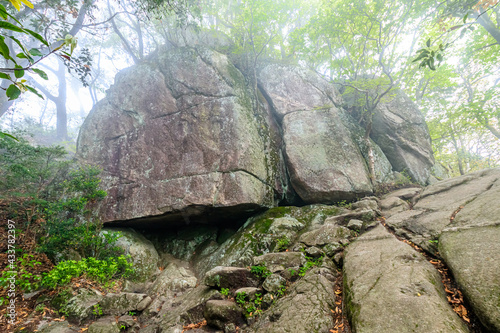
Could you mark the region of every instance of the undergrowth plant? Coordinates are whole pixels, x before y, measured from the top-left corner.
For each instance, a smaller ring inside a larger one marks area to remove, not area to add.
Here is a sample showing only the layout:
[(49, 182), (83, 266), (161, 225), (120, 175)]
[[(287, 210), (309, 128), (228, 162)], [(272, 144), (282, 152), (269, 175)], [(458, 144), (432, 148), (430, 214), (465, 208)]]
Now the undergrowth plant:
[(247, 318), (259, 315), (262, 311), (262, 294), (259, 293), (255, 295), (255, 299), (250, 301), (249, 296), (246, 292), (240, 292), (236, 294), (236, 302), (244, 311), (244, 313)]
[(70, 282), (72, 278), (84, 275), (89, 279), (96, 281), (107, 287), (111, 286), (110, 283), (114, 279), (131, 276), (133, 272), (132, 265), (129, 261), (129, 256), (122, 255), (115, 258), (108, 258), (104, 260), (100, 260), (92, 257), (85, 258), (79, 261), (71, 260), (63, 261), (59, 263), (47, 274), (42, 279), (42, 285), (50, 289), (55, 289), (60, 286), (64, 286)]
[(283, 235), (283, 236), (277, 239), (276, 251), (281, 252), (287, 250), (287, 249), (291, 242), (289, 238), (287, 236)]
[[(15, 277), (17, 291), (30, 292), (41, 287), (53, 289), (69, 284), (74, 277), (83, 277), (109, 287), (114, 279), (131, 276), (133, 272), (130, 256), (126, 257), (121, 249), (115, 245), (121, 234), (101, 232), (102, 224), (94, 212), (95, 204), (106, 196), (106, 192), (100, 189), (99, 169), (88, 165), (82, 165), (68, 158), (63, 147), (35, 147), (19, 136), (19, 142), (4, 136), (0, 141), (0, 187), (4, 190), (0, 194), (0, 198), (15, 203), (16, 218), (16, 235), (20, 236), (29, 232), (36, 244), (25, 247), (20, 243), (15, 262), (16, 270), (4, 271), (0, 277), (0, 286), (5, 289)], [(40, 269), (41, 263), (34, 259), (43, 253), (54, 262), (59, 262), (51, 271)], [(70, 258), (83, 258), (77, 261)]]
[(251, 273), (261, 278), (265, 278), (271, 275), (272, 273), (267, 267), (260, 265), (256, 266), (251, 266)]
[(321, 255), (321, 256), (317, 258), (313, 258), (309, 256), (305, 256), (306, 260), (306, 264), (299, 269), (298, 275), (301, 277), (305, 276), (306, 272), (312, 268), (316, 266), (320, 266), (322, 263), (324, 255)]

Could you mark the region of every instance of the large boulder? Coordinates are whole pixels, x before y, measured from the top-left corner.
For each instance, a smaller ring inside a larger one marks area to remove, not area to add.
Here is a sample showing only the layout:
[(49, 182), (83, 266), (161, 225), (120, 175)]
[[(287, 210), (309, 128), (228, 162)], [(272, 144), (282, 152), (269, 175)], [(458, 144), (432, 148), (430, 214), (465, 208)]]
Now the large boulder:
[(311, 71), (290, 66), (273, 64), (265, 66), (258, 74), (262, 92), (267, 98), (275, 115), (282, 124), (283, 137), (286, 149), (287, 165), (291, 178), (291, 184), (301, 199), (308, 203), (330, 203), (344, 199), (352, 199), (371, 193), (375, 182), (387, 182), (392, 174), (392, 167), (378, 146), (373, 142), (371, 143), (375, 157), (375, 180), (371, 181), (367, 166), (368, 148), (363, 137), (363, 130), (340, 107), (343, 102), (339, 92), (331, 83)]
[[(280, 204), (309, 203), (329, 204), (344, 200), (351, 200), (370, 194), (381, 183), (392, 182), (395, 178), (393, 170), (405, 171), (418, 182), (426, 182), (433, 162), (427, 129), (418, 111), (405, 98), (398, 95), (392, 101), (381, 103), (374, 117), (372, 141), (365, 139), (365, 131), (344, 108), (343, 98), (334, 86), (315, 72), (298, 67), (275, 64), (264, 64), (258, 69), (256, 86), (253, 77), (246, 77), (232, 63), (234, 59), (203, 46), (170, 48), (160, 48), (145, 61), (118, 74), (106, 97), (95, 106), (82, 127), (77, 145), (79, 159), (103, 167), (103, 186), (109, 194), (99, 207), (102, 221), (134, 226), (186, 224), (194, 222), (208, 224), (245, 219), (257, 211)], [(185, 39), (185, 45), (198, 44), (196, 40)], [(393, 109), (393, 104), (404, 110), (397, 116), (399, 109)], [(368, 168), (374, 161), (374, 175)]]
[(286, 153), (291, 182), (298, 195), (307, 203), (331, 203), (345, 199), (351, 199), (369, 194), (373, 190), (366, 163), (358, 146), (352, 138), (348, 128), (341, 120), (344, 111), (332, 107), (325, 110), (316, 110), (305, 112), (297, 112), (286, 115), (283, 121), (284, 140), (286, 144)]
[(133, 279), (137, 281), (143, 282), (147, 280), (158, 271), (158, 265), (159, 255), (154, 245), (141, 234), (130, 228), (104, 228), (102, 232), (105, 233), (119, 234), (120, 236), (114, 245), (118, 247), (123, 251), (125, 255), (130, 255), (134, 271)]
[(392, 95), (387, 97), (387, 100), (383, 100), (374, 110), (371, 137), (380, 147), (388, 159), (391, 163), (394, 170), (400, 172), (404, 172), (415, 181), (422, 184), (426, 184), (431, 176), (431, 170), (434, 164), (434, 159), (429, 132), (424, 117), (409, 97), (399, 90), (396, 90)]
[(184, 218), (198, 216), (213, 207), (232, 208), (238, 207), (237, 212), (248, 214), (251, 210), (275, 205), (275, 193), (283, 193), (282, 185), (286, 186), (286, 179), (281, 178), (282, 171), (277, 131), (273, 126), (264, 107), (258, 115), (252, 106), (254, 102), (245, 84), (245, 78), (224, 55), (202, 47), (160, 50), (146, 62), (123, 71), (117, 75), (114, 86), (109, 90), (106, 97), (96, 105), (82, 127), (77, 145), (79, 157), (89, 162), (103, 167), (103, 184), (108, 193), (100, 213), (104, 222), (148, 217), (154, 222), (151, 218), (164, 215), (161, 220), (180, 221), (184, 222)]

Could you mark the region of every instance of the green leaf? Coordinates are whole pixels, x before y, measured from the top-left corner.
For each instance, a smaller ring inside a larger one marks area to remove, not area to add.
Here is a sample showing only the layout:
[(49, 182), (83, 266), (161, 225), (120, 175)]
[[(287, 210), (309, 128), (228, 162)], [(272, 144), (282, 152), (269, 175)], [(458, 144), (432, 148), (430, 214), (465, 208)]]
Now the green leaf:
[(34, 88), (30, 86), (26, 85), (25, 86), (27, 89), (29, 91), (36, 95), (42, 99), (44, 99), (44, 97)]
[(412, 61), (412, 62), (416, 62), (426, 57), (427, 55), (423, 53), (421, 53), (417, 58)]
[(1, 138), (8, 137), (15, 140), (19, 142), (19, 140), (15, 137), (9, 134), (4, 132), (0, 132), (0, 136)]
[(18, 65), (16, 65), (15, 68), (20, 70), (15, 70), (14, 73), (16, 78), (22, 78), (24, 76), (25, 72), (22, 68), (24, 68)]
[(4, 6), (0, 4), (0, 17), (5, 20), (7, 20), (8, 16), (8, 14)]
[(49, 46), (49, 43), (39, 34), (29, 29), (25, 29), (27, 28), (23, 29), (29, 34), (45, 45), (48, 46)]
[(436, 70), (435, 66), (434, 65), (434, 58), (431, 57), (429, 60), (428, 64), (430, 69), (434, 71)]
[(0, 71), (0, 78), (2, 79), (6, 79), (11, 80), (11, 79), (10, 75), (9, 75), (5, 73), (1, 73)]
[[(16, 38), (12, 36), (9, 36), (21, 49), (25, 57), (23, 58), (27, 58), (32, 64), (34, 62), (33, 58), (32, 58), (23, 44)], [(19, 55), (16, 56), (19, 57)]]
[(8, 60), (9, 59), (11, 59), (10, 52), (10, 51), (8, 47), (4, 41), (4, 36), (0, 36), (0, 55), (1, 53), (3, 57)]
[(32, 70), (42, 78), (45, 80), (48, 80), (48, 76), (45, 72), (41, 70), (36, 68), (32, 68)]
[(463, 19), (463, 23), (465, 24), (469, 14), (468, 12), (464, 17)]
[(12, 31), (25, 33), (25, 31), (24, 29), (13, 24), (9, 22), (5, 21), (0, 21), (0, 28), (5, 29), (7, 29)]
[(41, 57), (45, 55), (38, 50), (39, 49), (33, 48), (29, 50), (29, 53), (33, 56), (37, 56)]
[(17, 99), (21, 94), (21, 91), (16, 85), (12, 84), (7, 88), (6, 93), (6, 94), (9, 99), (10, 100), (8, 101)]
[(19, 53), (15, 56), (18, 58), (23, 59), (27, 59), (27, 58), (23, 53)]
[(427, 47), (430, 47), (431, 43), (431, 39), (429, 38), (426, 43)]
[(443, 60), (443, 58), (441, 54), (439, 52), (436, 57), (439, 62), (442, 62)]

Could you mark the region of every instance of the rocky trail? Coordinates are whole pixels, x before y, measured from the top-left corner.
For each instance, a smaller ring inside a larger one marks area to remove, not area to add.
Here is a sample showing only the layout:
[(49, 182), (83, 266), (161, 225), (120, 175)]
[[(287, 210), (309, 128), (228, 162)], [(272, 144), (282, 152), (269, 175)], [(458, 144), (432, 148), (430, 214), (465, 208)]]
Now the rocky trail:
[[(240, 69), (237, 57), (224, 53), (224, 46), (213, 44), (159, 49), (144, 62), (120, 72), (105, 97), (94, 107), (81, 129), (77, 145), (77, 159), (103, 168), (101, 184), (108, 194), (95, 209), (107, 233), (122, 232), (117, 244), (131, 258), (136, 273), (135, 280), (127, 280), (115, 290), (104, 290), (80, 282), (59, 301), (67, 316), (56, 321), (51, 316), (26, 314), (26, 323), (41, 333), (91, 332), (96, 333), (266, 332), (270, 333), (451, 332), (500, 332), (500, 169), (490, 169), (450, 179), (434, 161), (430, 137), (422, 114), (411, 100), (398, 90), (375, 108), (370, 138), (364, 138), (365, 131), (356, 119), (357, 95), (339, 91), (331, 82), (304, 68), (274, 63), (260, 63), (256, 77)], [(372, 196), (382, 189), (394, 189), (381, 197)], [(33, 301), (32, 306), (44, 306), (48, 299)]]
[[(67, 321), (44, 327), (41, 332), (76, 332), (88, 328), (88, 332), (119, 332), (121, 327), (133, 332), (326, 332), (333, 333), (368, 332), (498, 332), (499, 295), (495, 293), (499, 269), (495, 232), (498, 232), (498, 222), (488, 223), (489, 210), (476, 211), (476, 223), (465, 223), (465, 216), (472, 214), (471, 207), (499, 194), (500, 169), (466, 176), (467, 180), (450, 180), (423, 188), (409, 188), (390, 193), (381, 198), (368, 197), (345, 207), (318, 205), (299, 207), (277, 207), (253, 218), (217, 247), (212, 228), (199, 232), (180, 230), (171, 241), (182, 242), (189, 251), (174, 254), (162, 251), (171, 248), (159, 240), (163, 237), (146, 234), (146, 238), (130, 230), (126, 231), (129, 252), (144, 253), (145, 247), (158, 254), (134, 258), (138, 267), (150, 265), (147, 259), (154, 258), (162, 269), (147, 273), (144, 282), (126, 284), (124, 292), (104, 295), (86, 290), (70, 300), (72, 307), (72, 321), (82, 323), (69, 329)], [(447, 204), (448, 222), (437, 236), (426, 236), (423, 226), (432, 225), (425, 218), (406, 221), (413, 228), (421, 227), (419, 235), (409, 234), (408, 228), (394, 227), (402, 214), (414, 215), (417, 209), (427, 216), (437, 213), (422, 204), (436, 205), (428, 193), (436, 193), (445, 202), (457, 200), (454, 194), (458, 189), (471, 194), (480, 185), (490, 189), (455, 203), (462, 207), (457, 213), (456, 205)], [(475, 251), (460, 236), (463, 231), (473, 240), (476, 231), (482, 237), (483, 257), (474, 262), (473, 280), (468, 280), (471, 254), (466, 251)], [(97, 304), (103, 315), (96, 319), (92, 312)], [(458, 263), (449, 247), (462, 258)], [(459, 244), (452, 242), (454, 236), (460, 240)], [(483, 234), (486, 227), (492, 237)], [(439, 243), (428, 242), (436, 237)]]

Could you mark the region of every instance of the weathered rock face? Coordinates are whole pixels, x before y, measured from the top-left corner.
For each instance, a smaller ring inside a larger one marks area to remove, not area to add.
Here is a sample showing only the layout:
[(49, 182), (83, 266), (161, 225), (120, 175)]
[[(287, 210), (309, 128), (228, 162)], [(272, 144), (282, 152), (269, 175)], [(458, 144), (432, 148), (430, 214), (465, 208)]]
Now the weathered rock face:
[(396, 91), (395, 96), (389, 97), (389, 101), (381, 103), (375, 110), (373, 117), (373, 124), (371, 136), (374, 141), (378, 144), (391, 163), (395, 171), (402, 172), (406, 172), (413, 180), (423, 184), (427, 183), (431, 174), (431, 170), (434, 164), (434, 158), (431, 145), (431, 141), (427, 126), (424, 118), (410, 98), (400, 91)]
[(294, 285), (285, 297), (277, 301), (275, 305), (260, 318), (249, 332), (283, 333), (288, 332), (311, 332), (326, 333), (330, 331), (333, 326), (333, 320), (330, 314), (331, 309), (335, 308), (335, 296), (332, 292), (333, 284), (320, 274), (317, 269), (310, 272), (301, 280)]
[[(291, 184), (302, 200), (308, 203), (332, 203), (339, 200), (360, 197), (372, 192), (373, 188), (366, 162), (368, 154), (362, 139), (362, 131), (340, 106), (343, 101), (338, 91), (328, 82), (312, 72), (287, 66), (273, 64), (264, 67), (260, 72), (259, 77), (265, 94), (279, 120), (281, 121), (288, 169), (291, 179)], [(390, 164), (374, 142), (376, 154), (376, 182), (388, 181), (392, 172)]]
[(400, 242), (380, 225), (360, 237), (348, 247), (345, 259), (344, 271), (347, 291), (347, 299), (350, 318), (355, 332), (468, 332), (466, 327), (448, 304), (444, 290), (440, 282), (441, 277), (434, 268), (427, 260), (408, 245)]
[[(248, 217), (253, 211), (274, 206), (281, 202), (293, 202), (297, 197), (306, 203), (333, 203), (340, 200), (350, 200), (370, 194), (378, 183), (389, 182), (393, 180), (393, 167), (401, 171), (405, 169), (419, 182), (429, 175), (417, 162), (428, 148), (421, 138), (428, 135), (417, 110), (406, 106), (400, 122), (385, 114), (399, 112), (393, 104), (381, 109), (374, 122), (375, 142), (371, 143), (375, 159), (375, 177), (371, 180), (367, 165), (368, 149), (363, 130), (342, 107), (342, 98), (334, 86), (312, 71), (295, 67), (275, 64), (261, 66), (258, 73), (258, 94), (253, 91), (252, 78), (246, 78), (231, 62), (227, 56), (202, 46), (160, 49), (145, 62), (121, 72), (104, 100), (98, 103), (83, 125), (78, 142), (78, 156), (86, 161), (103, 167), (103, 184), (109, 194), (101, 206), (101, 216), (104, 222), (118, 222), (122, 224), (137, 225), (136, 219), (152, 223), (177, 224), (188, 222), (201, 222)], [(407, 126), (418, 126), (413, 132), (399, 129)], [(385, 131), (394, 132), (396, 136), (382, 137)], [(386, 144), (385, 148), (377, 146), (379, 142)], [(427, 162), (433, 162), (431, 153)]]
[(291, 181), (298, 194), (306, 203), (331, 203), (343, 199), (352, 199), (357, 196), (363, 196), (371, 193), (373, 189), (366, 164), (358, 146), (352, 139), (348, 128), (342, 123), (340, 114), (345, 112), (333, 107), (329, 109), (304, 112), (297, 112), (286, 115), (283, 121), (284, 138), (286, 145), (286, 153)]
[(333, 107), (340, 107), (342, 103), (342, 98), (337, 90), (325, 80), (312, 72), (304, 69), (275, 64), (264, 66), (264, 68), (259, 72), (259, 77), (263, 90), (266, 94), (279, 118), (281, 119), (288, 114), (299, 111), (312, 111), (320, 109), (329, 109)]
[[(160, 215), (171, 212), (178, 212), (189, 207), (235, 207), (241, 205), (247, 208), (268, 207), (275, 205), (274, 191), (281, 192), (280, 186), (286, 182), (280, 178), (279, 149), (275, 145), (275, 133), (265, 113), (255, 114), (242, 74), (229, 62), (227, 56), (205, 49), (182, 48), (159, 53), (157, 57), (117, 75), (115, 86), (108, 93), (108, 97), (98, 104), (83, 126), (78, 142), (79, 155), (88, 161), (104, 167), (104, 184), (108, 193), (101, 212), (105, 222)], [(200, 212), (195, 210), (186, 215), (195, 215)]]
[[(418, 196), (418, 192), (413, 193), (413, 209), (394, 214), (386, 220), (387, 224), (395, 229), (396, 233), (409, 239), (431, 252), (439, 252), (450, 268), (465, 296), (484, 326), (493, 332), (500, 332), (500, 276), (500, 263), (496, 258), (500, 257), (499, 239), (500, 235), (500, 208), (499, 204), (500, 192), (500, 169), (490, 169), (439, 182), (426, 188)], [(404, 196), (405, 192), (401, 191), (394, 196)]]

